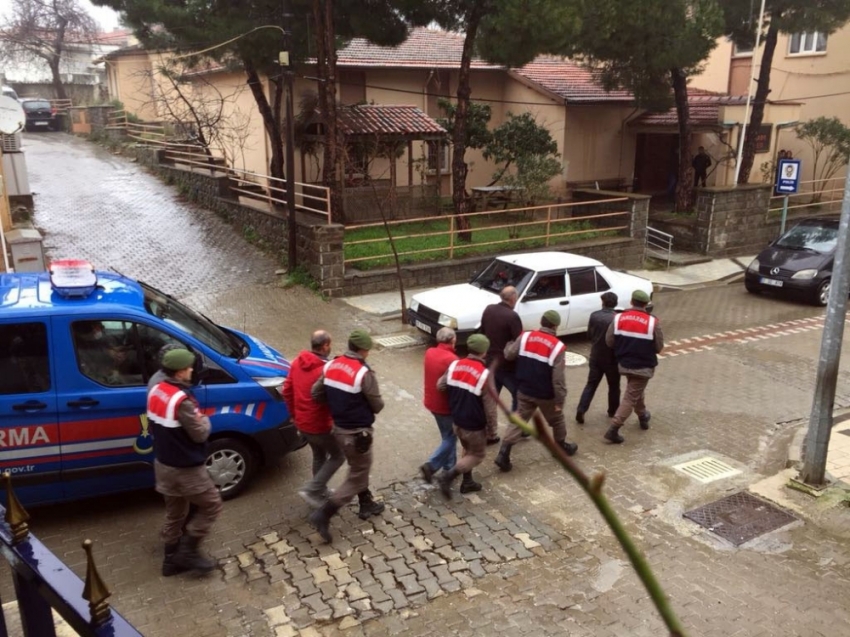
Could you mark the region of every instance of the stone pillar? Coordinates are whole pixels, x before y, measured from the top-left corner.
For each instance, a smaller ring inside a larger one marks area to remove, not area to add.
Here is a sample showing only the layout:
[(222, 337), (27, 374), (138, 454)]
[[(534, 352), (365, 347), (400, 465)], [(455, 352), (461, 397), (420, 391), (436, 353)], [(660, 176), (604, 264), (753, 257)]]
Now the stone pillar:
[(636, 194), (626, 194), (630, 201), (631, 223), (631, 229), (630, 233), (632, 238), (642, 243), (646, 241), (646, 228), (648, 224), (649, 210), (651, 196)]
[(339, 297), (343, 295), (344, 289), (344, 226), (340, 224), (308, 225), (299, 224), (298, 231), (305, 237), (302, 243), (304, 250), (300, 261), (305, 267), (310, 275), (318, 284), (323, 295), (327, 297)]

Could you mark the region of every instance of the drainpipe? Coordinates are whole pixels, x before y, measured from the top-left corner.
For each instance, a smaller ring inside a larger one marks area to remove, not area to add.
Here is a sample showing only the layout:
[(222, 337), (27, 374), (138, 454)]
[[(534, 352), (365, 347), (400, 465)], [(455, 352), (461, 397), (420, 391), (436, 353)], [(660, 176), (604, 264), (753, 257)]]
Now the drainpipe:
[[(423, 107), (422, 111), (428, 116), (428, 87), (434, 75), (434, 70), (431, 68), (423, 85)], [(441, 177), (438, 169), (438, 173), (436, 176), (438, 195), (441, 195)], [(427, 181), (427, 163), (420, 176), (424, 178), (422, 183), (423, 189)], [(442, 152), (442, 145), (438, 143), (437, 148), (439, 152)], [(409, 162), (413, 161), (413, 157), (409, 157)], [(412, 183), (407, 185), (412, 189), (413, 185)]]

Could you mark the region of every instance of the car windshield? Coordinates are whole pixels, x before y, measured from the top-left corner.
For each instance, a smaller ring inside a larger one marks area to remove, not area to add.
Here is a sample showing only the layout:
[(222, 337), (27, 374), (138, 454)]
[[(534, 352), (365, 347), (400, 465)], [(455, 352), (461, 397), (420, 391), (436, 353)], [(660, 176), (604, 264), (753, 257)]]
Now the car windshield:
[(832, 252), (836, 249), (838, 237), (838, 230), (837, 225), (827, 224), (810, 224), (800, 224), (791, 229), (776, 242), (775, 246), (784, 248), (808, 250), (824, 254)]
[(232, 358), (240, 358), (247, 354), (247, 345), (232, 333), (226, 331), (195, 311), (182, 304), (172, 297), (153, 288), (144, 283), (140, 283), (145, 295), (145, 308), (151, 314), (191, 335), (220, 354)]
[(498, 294), (504, 287), (513, 286), (521, 293), (533, 275), (532, 270), (496, 259), (490, 265), (470, 281), (471, 285)]
[(31, 101), (25, 101), (22, 105), (25, 111), (31, 111), (43, 109), (50, 109), (50, 102), (46, 100), (33, 100)]

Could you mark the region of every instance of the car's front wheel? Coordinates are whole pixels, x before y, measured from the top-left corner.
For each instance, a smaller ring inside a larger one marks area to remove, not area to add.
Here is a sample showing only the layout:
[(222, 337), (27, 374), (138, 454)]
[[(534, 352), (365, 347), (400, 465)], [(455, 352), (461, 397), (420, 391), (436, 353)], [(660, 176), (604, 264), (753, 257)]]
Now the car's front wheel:
[(206, 466), (213, 481), (219, 489), (223, 499), (227, 500), (235, 497), (241, 493), (246, 487), (256, 470), (258, 463), (256, 455), (246, 443), (233, 438), (222, 438), (211, 441), (208, 447), (208, 455)]
[(822, 306), (827, 306), (831, 280), (827, 278), (818, 286), (813, 299), (815, 305)]

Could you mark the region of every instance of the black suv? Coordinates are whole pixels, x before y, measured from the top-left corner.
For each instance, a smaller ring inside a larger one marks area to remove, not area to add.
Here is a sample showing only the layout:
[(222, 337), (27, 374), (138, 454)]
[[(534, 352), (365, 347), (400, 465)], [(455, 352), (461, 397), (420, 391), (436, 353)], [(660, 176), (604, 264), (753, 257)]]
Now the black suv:
[(38, 130), (56, 130), (56, 111), (52, 106), (49, 100), (38, 98), (25, 98), (20, 100), (26, 118), (25, 127), (27, 131)]
[(749, 266), (745, 275), (745, 285), (748, 292), (755, 293), (766, 291), (785, 293), (803, 298), (813, 304), (823, 306), (827, 304), (833, 264), (838, 241), (838, 229), (839, 221), (837, 217), (822, 217), (802, 220), (763, 250)]

